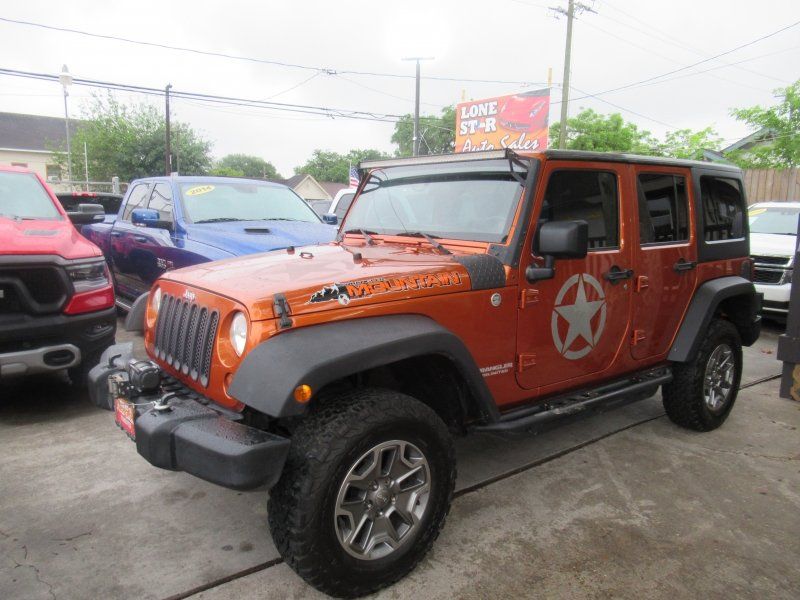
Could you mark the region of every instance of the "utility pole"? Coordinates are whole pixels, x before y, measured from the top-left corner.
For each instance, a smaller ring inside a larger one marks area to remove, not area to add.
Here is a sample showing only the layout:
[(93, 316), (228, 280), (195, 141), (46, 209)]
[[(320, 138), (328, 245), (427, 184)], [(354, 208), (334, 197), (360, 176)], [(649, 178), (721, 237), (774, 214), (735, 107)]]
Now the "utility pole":
[(421, 78), (420, 61), (425, 60), (432, 60), (434, 57), (407, 57), (402, 60), (412, 60), (416, 62), (416, 77), (415, 100), (415, 108), (413, 126), (412, 151), (413, 156), (418, 156), (420, 143), (419, 134), (420, 98), (420, 82)]
[(592, 12), (596, 12), (592, 7), (574, 0), (568, 0), (568, 6), (566, 10), (559, 7), (551, 7), (552, 10), (567, 17), (567, 25), (564, 66), (562, 89), (561, 111), (559, 135), (559, 148), (564, 150), (566, 143), (568, 109), (570, 85), (571, 55), (572, 37), (573, 21), (576, 14), (585, 11)]
[(170, 123), (170, 108), (169, 103), (171, 84), (168, 84), (165, 89), (165, 102), (166, 122), (165, 134), (166, 140), (165, 163), (165, 175), (169, 176), (172, 171), (171, 164)]

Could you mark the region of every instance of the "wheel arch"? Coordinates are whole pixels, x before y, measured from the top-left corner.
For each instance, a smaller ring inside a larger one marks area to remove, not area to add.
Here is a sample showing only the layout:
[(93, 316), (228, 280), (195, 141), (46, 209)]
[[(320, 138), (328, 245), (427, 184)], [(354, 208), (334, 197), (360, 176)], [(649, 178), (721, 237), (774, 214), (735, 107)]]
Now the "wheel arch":
[[(470, 417), (493, 420), (498, 416), (496, 405), (473, 358), (459, 337), (430, 318), (419, 315), (391, 315), (340, 321), (290, 330), (261, 343), (247, 355), (238, 369), (229, 388), (229, 394), (244, 404), (273, 418), (301, 417), (312, 406), (343, 386), (366, 385), (389, 388), (408, 394), (429, 405), (451, 426), (456, 420)], [(301, 384), (310, 385), (313, 395), (310, 403), (294, 401), (293, 390)]]

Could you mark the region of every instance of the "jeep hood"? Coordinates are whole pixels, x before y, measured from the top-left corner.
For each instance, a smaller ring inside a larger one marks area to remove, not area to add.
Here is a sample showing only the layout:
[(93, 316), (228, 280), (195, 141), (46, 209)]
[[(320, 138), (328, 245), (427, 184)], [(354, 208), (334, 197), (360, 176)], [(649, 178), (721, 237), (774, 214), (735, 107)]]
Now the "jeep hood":
[(214, 247), (238, 256), (293, 246), (297, 246), (332, 242), (336, 235), (336, 228), (322, 223), (261, 220), (263, 221), (241, 221), (185, 225), (188, 238), (199, 243)]
[(485, 260), (492, 263), (495, 287), (505, 285), (505, 272), (497, 259), (483, 254), (475, 255), (462, 254), (444, 255), (426, 246), (398, 244), (381, 244), (374, 246), (345, 246), (341, 244), (329, 244), (324, 246), (297, 248), (292, 255), (284, 250), (202, 264), (170, 272), (163, 278), (230, 298), (250, 308), (252, 318), (257, 319), (272, 314), (273, 296), (278, 293), (285, 295), (293, 315), (367, 305), (376, 303), (473, 290), (469, 273), (463, 263)]
[(81, 236), (69, 220), (65, 218), (61, 220), (18, 220), (0, 216), (0, 255), (56, 255), (66, 259), (92, 258), (101, 255), (100, 250), (93, 244)]
[(796, 236), (792, 235), (787, 235), (760, 233), (751, 233), (750, 238), (750, 249), (751, 255), (757, 255), (789, 257), (793, 257), (795, 252), (795, 247), (797, 240)]

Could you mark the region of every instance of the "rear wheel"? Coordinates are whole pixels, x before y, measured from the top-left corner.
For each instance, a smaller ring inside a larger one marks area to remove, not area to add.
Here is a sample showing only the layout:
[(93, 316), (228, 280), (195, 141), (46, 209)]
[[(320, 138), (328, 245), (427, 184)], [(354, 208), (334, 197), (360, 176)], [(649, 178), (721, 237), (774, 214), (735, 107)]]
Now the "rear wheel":
[(269, 523), (276, 546), (290, 567), (317, 589), (335, 596), (354, 597), (370, 593), (394, 582), (410, 572), (428, 551), (441, 530), (451, 502), (455, 479), (455, 456), (451, 438), (444, 423), (430, 408), (408, 396), (388, 390), (369, 389), (356, 391), (331, 400), (307, 418), (293, 435), (290, 453), (281, 479), (271, 492), (269, 504)]
[(663, 387), (663, 405), (668, 416), (675, 424), (698, 431), (710, 431), (722, 425), (729, 415), (737, 396), (741, 378), (742, 366), (742, 346), (738, 331), (732, 323), (721, 319), (716, 319), (711, 322), (704, 341), (699, 349), (695, 360), (689, 363), (673, 365), (673, 381)]

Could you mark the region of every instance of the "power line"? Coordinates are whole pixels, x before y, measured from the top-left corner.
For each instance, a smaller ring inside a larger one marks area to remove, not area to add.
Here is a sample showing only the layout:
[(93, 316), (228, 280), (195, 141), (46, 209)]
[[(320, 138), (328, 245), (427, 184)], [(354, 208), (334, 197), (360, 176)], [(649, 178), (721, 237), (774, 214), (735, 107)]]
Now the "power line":
[[(0, 17), (1, 22), (100, 39), (156, 48), (214, 57), (276, 66), (280, 67), (315, 71), (320, 74), (334, 75), (341, 74), (408, 79), (416, 76), (408, 74), (335, 69), (330, 67), (317, 66), (225, 53), (182, 46), (178, 46), (124, 37), (38, 23), (30, 21)], [(456, 77), (436, 76), (428, 75), (421, 78), (428, 80), (480, 83), (519, 85), (543, 85), (543, 82), (498, 80)]]

